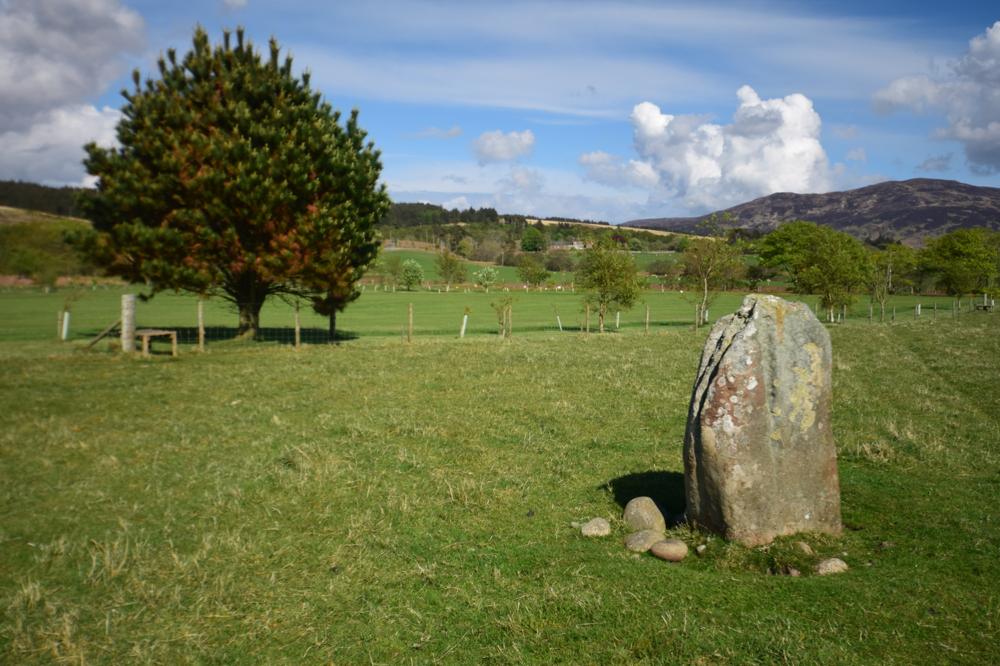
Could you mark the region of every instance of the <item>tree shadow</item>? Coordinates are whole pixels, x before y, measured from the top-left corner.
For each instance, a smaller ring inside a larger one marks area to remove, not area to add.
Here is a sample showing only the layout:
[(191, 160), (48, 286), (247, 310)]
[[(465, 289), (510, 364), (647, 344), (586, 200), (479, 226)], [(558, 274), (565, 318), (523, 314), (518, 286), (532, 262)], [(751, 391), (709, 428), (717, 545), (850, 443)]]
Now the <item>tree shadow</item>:
[(667, 471), (649, 471), (629, 474), (613, 479), (601, 485), (598, 489), (610, 492), (616, 503), (623, 508), (634, 498), (643, 496), (650, 497), (660, 510), (670, 527), (682, 523), (686, 504), (684, 485), (684, 476), (681, 472)]
[[(327, 328), (301, 328), (300, 337), (302, 344), (323, 344), (338, 343), (358, 339), (358, 333), (338, 329), (334, 340), (330, 340)], [(295, 341), (294, 328), (268, 327), (258, 328), (258, 336), (254, 339), (244, 339), (249, 343), (254, 342), (275, 343), (285, 345), (293, 345)], [(207, 326), (205, 330), (206, 343), (240, 340), (237, 327)], [(198, 327), (158, 325), (154, 327), (177, 332), (178, 344), (185, 345), (198, 344)], [(89, 338), (97, 335), (99, 330), (85, 331), (85, 337)], [(119, 333), (115, 332), (111, 337), (118, 337)]]

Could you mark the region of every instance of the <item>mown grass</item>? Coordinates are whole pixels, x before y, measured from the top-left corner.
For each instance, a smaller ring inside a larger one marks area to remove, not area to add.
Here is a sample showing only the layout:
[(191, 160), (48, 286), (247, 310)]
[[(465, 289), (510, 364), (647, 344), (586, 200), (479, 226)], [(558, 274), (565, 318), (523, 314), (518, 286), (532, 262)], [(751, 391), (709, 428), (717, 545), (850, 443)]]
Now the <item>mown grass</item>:
[[(675, 566), (624, 551), (620, 509), (631, 496), (650, 493), (672, 515), (683, 511), (681, 448), (688, 396), (705, 332), (667, 326), (646, 337), (637, 328), (604, 337), (538, 332), (501, 343), (494, 338), (419, 338), (411, 345), (372, 335), (334, 347), (214, 346), (208, 354), (144, 360), (47, 342), (0, 344), (0, 395), (6, 407), (0, 418), (0, 606), (0, 654), (9, 662), (463, 663), (579, 661), (585, 663), (990, 663), (1000, 657), (996, 498), (1000, 487), (996, 316), (972, 315), (883, 326), (856, 323), (834, 328), (835, 432), (839, 445), (845, 534), (837, 538), (807, 535), (818, 556), (804, 557), (789, 538), (763, 549), (747, 549), (677, 527), (672, 533), (707, 552)], [(586, 541), (569, 524), (596, 515), (613, 521), (613, 537)], [(836, 578), (807, 575), (818, 557), (837, 555), (852, 567)], [(787, 564), (806, 572), (800, 579), (771, 574)]]
[[(468, 336), (493, 335), (498, 329), (494, 304), (509, 296), (512, 300), (514, 334), (558, 332), (558, 320), (566, 331), (579, 331), (585, 322), (582, 294), (564, 290), (530, 291), (493, 289), (489, 293), (469, 288), (454, 289), (447, 293), (436, 288), (393, 292), (366, 286), (364, 294), (338, 317), (338, 327), (347, 337), (398, 337), (407, 325), (407, 307), (414, 304), (414, 332), (419, 336), (457, 336), (464, 312), (469, 311)], [(39, 289), (15, 288), (0, 290), (0, 342), (53, 340), (57, 335), (58, 314), (68, 303), (71, 313), (70, 340), (80, 342), (91, 338), (120, 317), (120, 294), (142, 292), (140, 288), (92, 287), (64, 288), (46, 293)], [(651, 330), (692, 326), (695, 304), (691, 294), (647, 289), (633, 309), (620, 312), (621, 329), (636, 331), (644, 329), (645, 305), (650, 307)], [(193, 330), (197, 323), (197, 306), (195, 296), (165, 292), (137, 305), (137, 326), (186, 330), (185, 342), (194, 343)], [(923, 304), (922, 321), (951, 318), (951, 300), (945, 297), (895, 296), (890, 307), (897, 307), (897, 323), (913, 320), (914, 304)], [(283, 300), (270, 299), (261, 313), (261, 325), (275, 332), (274, 338), (289, 343), (293, 338), (294, 308)], [(235, 331), (237, 317), (233, 306), (219, 299), (208, 299), (205, 308), (206, 326)], [(328, 322), (303, 304), (300, 312), (302, 326), (317, 333), (309, 339), (325, 339)], [(737, 308), (744, 295), (739, 293), (721, 293), (710, 309), (713, 319)], [(849, 310), (849, 319), (867, 321), (868, 305), (861, 299)], [(788, 296), (816, 306), (817, 298)], [(608, 327), (614, 330), (615, 314), (609, 313)], [(591, 313), (591, 327), (597, 329), (596, 313)]]

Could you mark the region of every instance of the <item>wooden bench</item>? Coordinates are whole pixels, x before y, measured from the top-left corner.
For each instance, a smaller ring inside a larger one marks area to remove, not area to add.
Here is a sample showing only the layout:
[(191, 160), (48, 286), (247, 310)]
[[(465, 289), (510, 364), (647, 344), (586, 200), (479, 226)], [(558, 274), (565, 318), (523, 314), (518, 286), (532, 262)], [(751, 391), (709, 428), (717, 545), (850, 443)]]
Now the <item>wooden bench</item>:
[(172, 356), (178, 356), (177, 335), (176, 331), (157, 329), (140, 329), (135, 332), (141, 339), (142, 356), (146, 357), (150, 356), (150, 340), (154, 337), (170, 337), (172, 349)]
[(994, 304), (992, 303), (985, 304), (981, 303), (977, 303), (975, 306), (975, 310), (980, 311), (994, 312)]

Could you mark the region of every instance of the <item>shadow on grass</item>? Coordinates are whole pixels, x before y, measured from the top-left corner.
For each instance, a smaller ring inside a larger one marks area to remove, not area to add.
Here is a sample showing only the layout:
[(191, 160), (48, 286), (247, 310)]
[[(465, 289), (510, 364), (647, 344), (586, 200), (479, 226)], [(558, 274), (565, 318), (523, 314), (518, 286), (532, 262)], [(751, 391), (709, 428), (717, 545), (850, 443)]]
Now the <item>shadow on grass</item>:
[(668, 526), (674, 526), (681, 523), (686, 504), (683, 473), (668, 471), (650, 471), (625, 475), (611, 480), (601, 485), (599, 489), (609, 491), (613, 496), (616, 503), (623, 508), (634, 498), (644, 496), (652, 499), (666, 519)]
[[(295, 341), (294, 329), (274, 327), (258, 329), (257, 339), (239, 338), (237, 327), (220, 327), (210, 326), (205, 328), (205, 337), (206, 343), (231, 341), (244, 342), (260, 342), (293, 345)], [(328, 328), (301, 328), (301, 343), (306, 344), (321, 344), (338, 343), (358, 339), (358, 334), (350, 331), (338, 330), (334, 341), (329, 338)], [(178, 338), (178, 343), (182, 345), (192, 345), (198, 342), (198, 327), (172, 326), (157, 326), (152, 328), (176, 331)], [(85, 337), (90, 338), (97, 335), (99, 331), (86, 331)], [(118, 337), (117, 332), (110, 337)], [(146, 328), (146, 326), (139, 326), (136, 328)], [(157, 340), (162, 343), (162, 339)]]

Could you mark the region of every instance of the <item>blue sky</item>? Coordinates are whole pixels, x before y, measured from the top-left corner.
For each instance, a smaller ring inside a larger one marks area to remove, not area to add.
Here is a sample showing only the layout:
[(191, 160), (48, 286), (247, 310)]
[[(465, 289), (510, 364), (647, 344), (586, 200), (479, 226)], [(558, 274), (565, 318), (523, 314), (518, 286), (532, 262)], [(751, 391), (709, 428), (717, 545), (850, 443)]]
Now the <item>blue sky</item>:
[(201, 23), (218, 40), (223, 29), (242, 25), (259, 46), (273, 34), (337, 109), (360, 108), (362, 124), (383, 153), (383, 177), (395, 200), (496, 207), (503, 212), (592, 218), (618, 222), (639, 217), (698, 214), (778, 191), (831, 191), (892, 179), (936, 177), (1000, 187), (1000, 9), (983, 3), (763, 2), (734, 4), (645, 2), (346, 2), (235, 0), (166, 3), (141, 0), (0, 0), (0, 177), (55, 183), (84, 183), (80, 146), (87, 141), (111, 142), (130, 69), (153, 73), (157, 55), (169, 47), (186, 50), (194, 25)]

